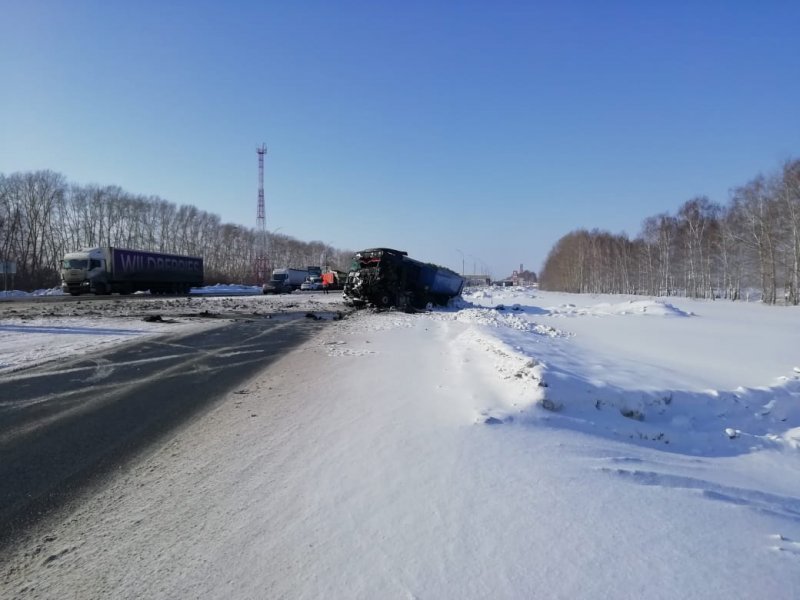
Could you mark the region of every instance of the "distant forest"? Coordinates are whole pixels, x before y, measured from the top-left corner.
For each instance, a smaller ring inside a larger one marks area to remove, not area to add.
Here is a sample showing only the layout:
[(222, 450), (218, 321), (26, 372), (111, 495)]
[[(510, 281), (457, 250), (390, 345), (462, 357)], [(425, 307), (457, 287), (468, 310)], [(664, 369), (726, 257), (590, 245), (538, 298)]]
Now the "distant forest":
[[(253, 283), (258, 234), (255, 229), (221, 222), (219, 216), (188, 205), (177, 205), (159, 197), (132, 194), (116, 186), (80, 185), (68, 182), (63, 175), (49, 170), (0, 174), (0, 260), (15, 261), (17, 269), (13, 284), (23, 290), (59, 285), (59, 265), (64, 253), (88, 247), (109, 246), (204, 257), (206, 283)], [(347, 271), (353, 252), (335, 249), (319, 241), (304, 242), (287, 235), (267, 233), (268, 267), (301, 267), (324, 264)]]
[(646, 219), (638, 236), (631, 240), (626, 235), (594, 230), (576, 230), (562, 237), (549, 252), (539, 278), (541, 289), (587, 293), (617, 293), (665, 296), (677, 295), (698, 298), (724, 298), (736, 300), (755, 292), (755, 296), (769, 304), (783, 303), (797, 305), (800, 301), (800, 160), (791, 160), (771, 174), (760, 175), (743, 185), (732, 190), (729, 204), (722, 206), (701, 195), (686, 201), (674, 215), (664, 213)]

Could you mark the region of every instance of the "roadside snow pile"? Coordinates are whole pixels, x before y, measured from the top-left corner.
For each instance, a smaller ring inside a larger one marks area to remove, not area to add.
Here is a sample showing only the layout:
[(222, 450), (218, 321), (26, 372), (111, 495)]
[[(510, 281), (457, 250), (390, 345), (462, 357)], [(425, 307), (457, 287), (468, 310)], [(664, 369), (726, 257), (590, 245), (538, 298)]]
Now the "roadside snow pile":
[(557, 307), (552, 307), (547, 309), (550, 315), (555, 316), (605, 316), (628, 315), (645, 315), (667, 317), (685, 317), (690, 316), (694, 313), (685, 312), (666, 302), (655, 300), (629, 300), (625, 302), (612, 304), (608, 303), (601, 303), (586, 307), (577, 307), (573, 304), (568, 304)]
[[(31, 292), (30, 295), (35, 297), (44, 296), (61, 296), (65, 295), (59, 286), (55, 288), (41, 289)], [(24, 291), (20, 295), (25, 295)]]
[(256, 286), (237, 284), (216, 284), (216, 285), (197, 288), (192, 288), (190, 293), (200, 295), (258, 295), (262, 294), (262, 290), (260, 286)]
[(563, 332), (552, 327), (539, 324), (528, 319), (519, 304), (508, 309), (504, 306), (492, 309), (480, 308), (463, 308), (455, 312), (434, 312), (430, 314), (432, 318), (444, 320), (453, 320), (465, 323), (485, 325), (497, 328), (505, 328), (552, 337), (565, 336)]
[[(260, 286), (256, 286), (240, 284), (215, 284), (217, 285), (191, 288), (191, 294), (196, 295), (262, 295), (262, 290)], [(58, 288), (40, 289), (28, 292), (18, 290), (0, 291), (0, 298), (15, 298), (49, 296), (61, 296), (66, 295), (59, 286)], [(149, 292), (135, 292), (135, 295), (150, 295)]]
[(537, 288), (525, 286), (516, 286), (512, 287), (499, 287), (477, 288), (467, 288), (462, 295), (465, 299), (475, 300), (483, 298), (486, 299), (499, 298), (522, 297), (526, 299), (531, 299), (536, 298)]
[(8, 290), (6, 291), (0, 291), (0, 298), (17, 298), (26, 297), (32, 294), (18, 290)]
[(692, 391), (669, 389), (658, 391), (630, 390), (612, 386), (596, 386), (583, 377), (555, 368), (549, 371), (544, 367), (541, 374), (551, 405), (560, 412), (550, 421), (555, 425), (616, 438), (627, 438), (636, 442), (654, 442), (669, 450), (689, 454), (712, 456), (737, 454), (763, 448), (781, 446), (797, 449), (800, 421), (800, 374), (782, 381), (773, 386), (751, 389)]
[[(692, 312), (683, 311), (665, 300), (633, 297), (624, 301), (610, 302), (597, 302), (598, 295), (553, 294), (539, 291), (532, 288), (498, 288), (489, 290), (469, 291), (463, 294), (463, 302), (456, 307), (465, 308), (475, 305), (483, 307), (494, 307), (503, 310), (511, 309), (541, 316), (596, 316), (643, 315), (669, 317), (682, 317), (693, 316)], [(545, 306), (540, 300), (553, 296), (562, 297), (567, 296), (575, 298), (576, 302), (567, 302), (557, 306)]]
[(53, 296), (60, 296), (64, 295), (60, 288), (53, 288), (49, 289), (39, 289), (32, 292), (27, 292), (19, 290), (14, 290), (0, 291), (0, 298), (21, 298), (30, 297)]
[[(800, 369), (776, 379), (781, 363), (765, 360), (760, 379), (756, 362), (768, 348), (776, 356), (792, 346), (792, 318), (779, 308), (764, 312), (761, 306), (742, 303), (708, 303), (680, 300), (691, 311), (661, 299), (653, 299), (541, 293), (512, 288), (468, 293), (456, 312), (433, 312), (428, 318), (462, 324), (468, 327), (452, 344), (452, 356), (468, 357), (470, 368), (495, 381), (502, 394), (483, 393), (486, 406), (477, 411), (479, 423), (542, 423), (685, 454), (717, 456), (745, 453), (758, 448), (798, 448), (800, 427)], [(762, 319), (763, 326), (751, 344), (732, 343), (742, 323), (754, 318)], [(546, 321), (581, 316), (616, 317), (613, 321), (569, 321), (576, 326), (557, 330)], [(726, 387), (724, 382), (733, 380), (746, 374), (748, 380), (772, 384)], [(687, 320), (701, 304), (706, 318)], [(552, 300), (562, 300), (553, 307)]]
[(543, 381), (544, 366), (535, 359), (506, 344), (481, 328), (469, 327), (451, 341), (449, 354), (458, 377), (467, 382), (469, 388), (475, 390), (475, 394), (481, 405), (477, 406), (475, 422), (491, 425), (525, 420), (531, 416), (530, 412), (536, 404), (544, 403), (548, 407), (545, 391), (546, 385)]

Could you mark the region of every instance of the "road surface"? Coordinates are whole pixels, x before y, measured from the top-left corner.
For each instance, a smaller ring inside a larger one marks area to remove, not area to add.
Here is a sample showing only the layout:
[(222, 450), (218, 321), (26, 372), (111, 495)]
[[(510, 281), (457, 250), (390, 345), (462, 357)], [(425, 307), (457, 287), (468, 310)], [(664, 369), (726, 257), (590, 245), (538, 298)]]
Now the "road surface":
[(164, 438), (178, 425), (212, 407), (215, 402), (314, 334), (325, 324), (325, 319), (311, 319), (302, 314), (245, 318), (222, 326), (190, 334), (164, 337), (123, 346), (114, 350), (50, 364), (4, 377), (0, 388), (0, 550), (40, 518), (68, 503), (75, 495), (125, 463), (150, 444)]

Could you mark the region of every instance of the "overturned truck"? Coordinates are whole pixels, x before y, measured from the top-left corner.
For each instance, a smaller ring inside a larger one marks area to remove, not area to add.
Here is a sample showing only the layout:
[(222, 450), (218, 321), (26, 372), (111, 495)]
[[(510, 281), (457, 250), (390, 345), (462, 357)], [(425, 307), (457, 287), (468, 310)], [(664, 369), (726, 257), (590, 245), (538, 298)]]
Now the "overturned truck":
[(394, 307), (403, 310), (424, 308), (429, 304), (446, 305), (451, 298), (460, 295), (465, 281), (462, 277), (449, 269), (428, 263), (421, 262), (408, 257), (406, 252), (385, 248), (373, 248), (356, 253), (344, 287), (344, 297), (347, 302), (355, 306), (373, 306), (381, 308)]

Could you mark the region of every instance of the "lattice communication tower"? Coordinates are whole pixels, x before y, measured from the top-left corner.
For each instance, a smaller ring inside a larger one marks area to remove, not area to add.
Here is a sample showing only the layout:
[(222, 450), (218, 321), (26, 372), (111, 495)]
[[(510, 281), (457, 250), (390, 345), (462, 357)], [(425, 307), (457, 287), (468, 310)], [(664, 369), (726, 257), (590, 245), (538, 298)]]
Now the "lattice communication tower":
[(256, 284), (262, 285), (268, 280), (267, 238), (265, 212), (264, 187), (264, 157), (267, 151), (265, 144), (263, 144), (257, 148), (259, 168), (259, 181), (257, 210), (256, 243), (257, 244), (254, 262), (254, 273)]

